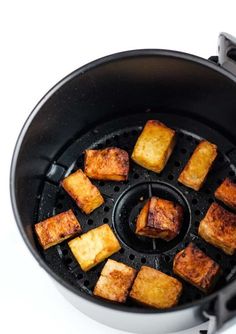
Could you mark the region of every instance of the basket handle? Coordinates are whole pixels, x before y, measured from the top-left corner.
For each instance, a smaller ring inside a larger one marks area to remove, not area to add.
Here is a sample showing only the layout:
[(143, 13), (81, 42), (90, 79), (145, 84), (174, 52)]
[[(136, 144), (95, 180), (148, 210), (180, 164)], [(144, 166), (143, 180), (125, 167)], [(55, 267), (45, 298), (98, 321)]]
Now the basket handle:
[(223, 32), (219, 34), (218, 43), (218, 62), (220, 66), (221, 66), (233, 74), (236, 75), (236, 38), (228, 33)]

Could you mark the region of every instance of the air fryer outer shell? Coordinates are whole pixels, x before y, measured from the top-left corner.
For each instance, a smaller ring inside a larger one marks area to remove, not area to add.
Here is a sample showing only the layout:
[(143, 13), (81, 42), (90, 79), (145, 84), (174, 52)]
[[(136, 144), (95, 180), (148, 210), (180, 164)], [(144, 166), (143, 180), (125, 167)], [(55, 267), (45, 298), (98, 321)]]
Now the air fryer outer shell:
[[(188, 54), (172, 51), (154, 49), (130, 51), (112, 55), (95, 61), (77, 70), (65, 78), (49, 91), (34, 109), (27, 120), (19, 136), (14, 152), (11, 169), (11, 178), (10, 182), (12, 205), (19, 230), (29, 249), (39, 263), (53, 279), (56, 285), (63, 295), (76, 307), (90, 317), (109, 326), (136, 333), (165, 333), (178, 332), (201, 325), (205, 327), (207, 318), (203, 316), (203, 311), (213, 299), (219, 296), (219, 292), (214, 293), (202, 300), (176, 309), (162, 312), (150, 310), (139, 311), (135, 309), (131, 311), (124, 307), (109, 305), (100, 301), (94, 300), (92, 296), (87, 296), (78, 291), (45, 263), (39, 251), (34, 239), (31, 226), (37, 206), (37, 195), (40, 185), (41, 179), (48, 167), (49, 163), (65, 144), (77, 136), (77, 134), (88, 129), (98, 122), (117, 116), (128, 111), (132, 114), (158, 105), (159, 109), (173, 108), (185, 111), (191, 109), (190, 118), (195, 117), (211, 125), (225, 135), (235, 144), (236, 102), (236, 79), (232, 74), (210, 61)], [(223, 291), (232, 291), (234, 283), (230, 283)]]

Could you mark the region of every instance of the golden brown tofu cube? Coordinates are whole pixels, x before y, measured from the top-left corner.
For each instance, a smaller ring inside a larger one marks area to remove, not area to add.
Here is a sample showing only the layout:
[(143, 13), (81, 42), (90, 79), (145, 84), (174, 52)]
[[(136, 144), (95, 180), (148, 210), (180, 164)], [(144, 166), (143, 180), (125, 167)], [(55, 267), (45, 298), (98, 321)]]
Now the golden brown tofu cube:
[(230, 212), (222, 207), (216, 203), (213, 203), (208, 210), (204, 218), (200, 223), (198, 232), (200, 236), (204, 239), (209, 243), (223, 250), (226, 254), (231, 255), (235, 254), (236, 246), (236, 214)]
[(94, 289), (94, 295), (98, 296), (105, 299), (122, 303), (126, 301), (128, 294), (134, 280), (136, 274), (136, 270), (120, 262), (115, 261), (110, 259), (108, 259), (103, 269)]
[(113, 147), (103, 149), (99, 150), (85, 150), (85, 174), (90, 178), (99, 180), (103, 180), (122, 181), (127, 180), (128, 176), (129, 168), (129, 157), (126, 151), (119, 148)]
[(93, 229), (82, 235), (72, 240), (68, 243), (71, 250), (74, 256), (79, 263), (83, 271), (87, 271), (101, 262), (110, 256), (114, 253), (120, 250), (120, 245), (116, 237), (111, 229), (107, 223)]
[(217, 189), (215, 192), (215, 196), (216, 198), (224, 203), (228, 206), (234, 209), (236, 209), (236, 184), (232, 182), (229, 178), (226, 178), (222, 183)]
[(83, 173), (84, 172), (80, 169), (75, 172), (64, 179), (61, 183), (63, 187), (71, 197), (75, 200), (77, 204), (81, 209), (83, 211), (87, 214), (91, 213), (94, 210), (103, 204), (104, 200), (100, 192), (97, 187), (92, 184), (87, 176)]
[(217, 155), (217, 146), (203, 139), (198, 145), (194, 151), (186, 166), (185, 166), (178, 179), (178, 181), (186, 186), (191, 188), (197, 191), (201, 188), (204, 183), (212, 165)]
[(135, 279), (130, 293), (130, 297), (139, 303), (155, 308), (162, 309), (170, 308), (177, 305), (182, 292), (182, 284), (178, 280), (155, 269), (146, 266), (142, 266)]
[(147, 201), (140, 213), (137, 220), (136, 227), (136, 233), (143, 236), (155, 238), (160, 238), (169, 241), (176, 237), (179, 234), (183, 217), (183, 209), (180, 205), (170, 201), (155, 197), (153, 197)]
[(143, 167), (153, 171), (159, 173), (163, 170), (173, 150), (175, 143), (175, 131), (167, 127), (159, 121), (155, 120), (149, 120), (146, 124), (136, 143), (132, 154), (132, 158), (135, 162)]
[(58, 214), (45, 220), (40, 222), (35, 225), (35, 230), (39, 241), (42, 247), (46, 249), (57, 244), (70, 237), (80, 232), (81, 232), (81, 227), (79, 223), (72, 210), (68, 210), (68, 211)]
[(177, 253), (174, 259), (173, 268), (175, 274), (176, 274), (205, 293), (209, 291), (213, 286), (220, 273), (220, 266), (203, 252), (196, 246), (191, 242), (186, 248)]

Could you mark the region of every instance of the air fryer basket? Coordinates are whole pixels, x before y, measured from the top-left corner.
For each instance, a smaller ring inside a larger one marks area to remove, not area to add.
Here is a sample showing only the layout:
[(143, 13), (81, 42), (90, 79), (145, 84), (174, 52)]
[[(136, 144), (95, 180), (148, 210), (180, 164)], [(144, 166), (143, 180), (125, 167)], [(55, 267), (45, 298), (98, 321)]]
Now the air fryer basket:
[[(72, 208), (81, 223), (84, 232), (105, 223), (109, 224), (114, 230), (121, 243), (122, 249), (111, 257), (138, 269), (144, 264), (158, 269), (173, 276), (172, 267), (173, 259), (176, 253), (192, 241), (201, 249), (221, 265), (223, 273), (212, 294), (208, 297), (189, 284), (184, 282), (184, 292), (177, 308), (190, 307), (194, 304), (205, 305), (208, 313), (212, 312), (218, 316), (218, 327), (234, 314), (234, 300), (230, 302), (231, 311), (219, 304), (222, 289), (227, 286), (228, 290), (226, 301), (233, 288), (232, 282), (236, 274), (236, 256), (228, 256), (199, 237), (197, 233), (199, 223), (214, 200), (214, 191), (226, 176), (236, 181), (236, 139), (235, 135), (236, 113), (236, 78), (212, 62), (185, 54), (160, 50), (141, 50), (111, 56), (92, 63), (73, 73), (56, 86), (39, 104), (29, 118), (20, 136), (13, 160), (12, 169), (12, 199), (17, 221), (24, 239), (37, 259), (57, 280), (85, 298), (89, 298), (108, 307), (120, 308), (134, 312), (159, 312), (138, 306), (129, 299), (125, 305), (119, 305), (106, 302), (92, 296), (92, 291), (104, 264), (103, 262), (85, 274), (80, 268), (70, 251), (66, 241), (45, 251), (38, 245), (33, 229), (33, 224), (48, 217)], [(125, 149), (130, 154), (145, 122), (150, 119), (157, 119), (177, 131), (177, 145), (163, 172), (159, 174), (149, 171), (132, 162), (128, 180), (124, 182), (113, 182), (93, 181), (105, 198), (105, 204), (89, 215), (83, 214), (59, 184), (62, 178), (78, 168), (83, 168), (84, 150), (88, 148), (101, 148), (116, 146)], [(179, 236), (170, 242), (146, 238), (135, 235), (134, 228), (135, 220), (146, 199), (153, 195), (173, 200), (184, 206), (184, 221)], [(218, 145), (219, 153), (215, 164), (201, 191), (197, 192), (178, 183), (177, 178), (197, 144), (204, 138)]]

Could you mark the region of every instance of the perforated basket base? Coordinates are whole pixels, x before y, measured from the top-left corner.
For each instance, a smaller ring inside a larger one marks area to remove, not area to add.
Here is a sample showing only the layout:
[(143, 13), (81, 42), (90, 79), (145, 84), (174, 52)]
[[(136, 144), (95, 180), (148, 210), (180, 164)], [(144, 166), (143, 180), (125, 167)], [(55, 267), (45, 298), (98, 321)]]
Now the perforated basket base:
[[(114, 230), (122, 245), (122, 249), (111, 257), (116, 260), (123, 262), (137, 269), (144, 264), (155, 268), (174, 276), (172, 269), (173, 259), (176, 253), (192, 241), (208, 255), (221, 265), (223, 273), (214, 290), (216, 290), (226, 285), (228, 281), (233, 279), (236, 266), (236, 261), (235, 257), (226, 256), (223, 252), (208, 244), (197, 235), (199, 223), (214, 200), (214, 191), (227, 175), (235, 180), (235, 167), (232, 158), (235, 152), (234, 146), (218, 132), (198, 121), (169, 113), (147, 113), (134, 115), (98, 125), (88, 133), (83, 134), (76, 140), (62, 148), (60, 152), (51, 165), (42, 183), (42, 191), (39, 195), (39, 206), (35, 216), (35, 223), (53, 215), (72, 208), (79, 220), (84, 233), (104, 223), (109, 224)], [(88, 148), (102, 148), (114, 146), (127, 150), (130, 155), (143, 126), (148, 119), (157, 119), (177, 130), (177, 142), (174, 150), (163, 172), (159, 174), (146, 170), (131, 161), (129, 177), (128, 181), (122, 182), (115, 182), (91, 181), (99, 188), (105, 199), (105, 204), (89, 215), (83, 214), (72, 200), (60, 186), (60, 180), (78, 168), (83, 168), (83, 151)], [(181, 231), (178, 237), (169, 242), (135, 236), (134, 231), (135, 220), (144, 202), (151, 194), (179, 202), (184, 207), (185, 215)], [(47, 263), (53, 270), (65, 280), (84, 293), (91, 294), (105, 262), (93, 268), (87, 273), (83, 272), (71, 253), (66, 241), (44, 252), (39, 248)], [(199, 141), (204, 138), (218, 145), (219, 153), (216, 161), (202, 189), (198, 193), (178, 183), (177, 179), (179, 175)], [(187, 283), (183, 282), (184, 290), (179, 305), (185, 304), (203, 297), (203, 293)], [(126, 304), (131, 307), (135, 305), (129, 298)]]

